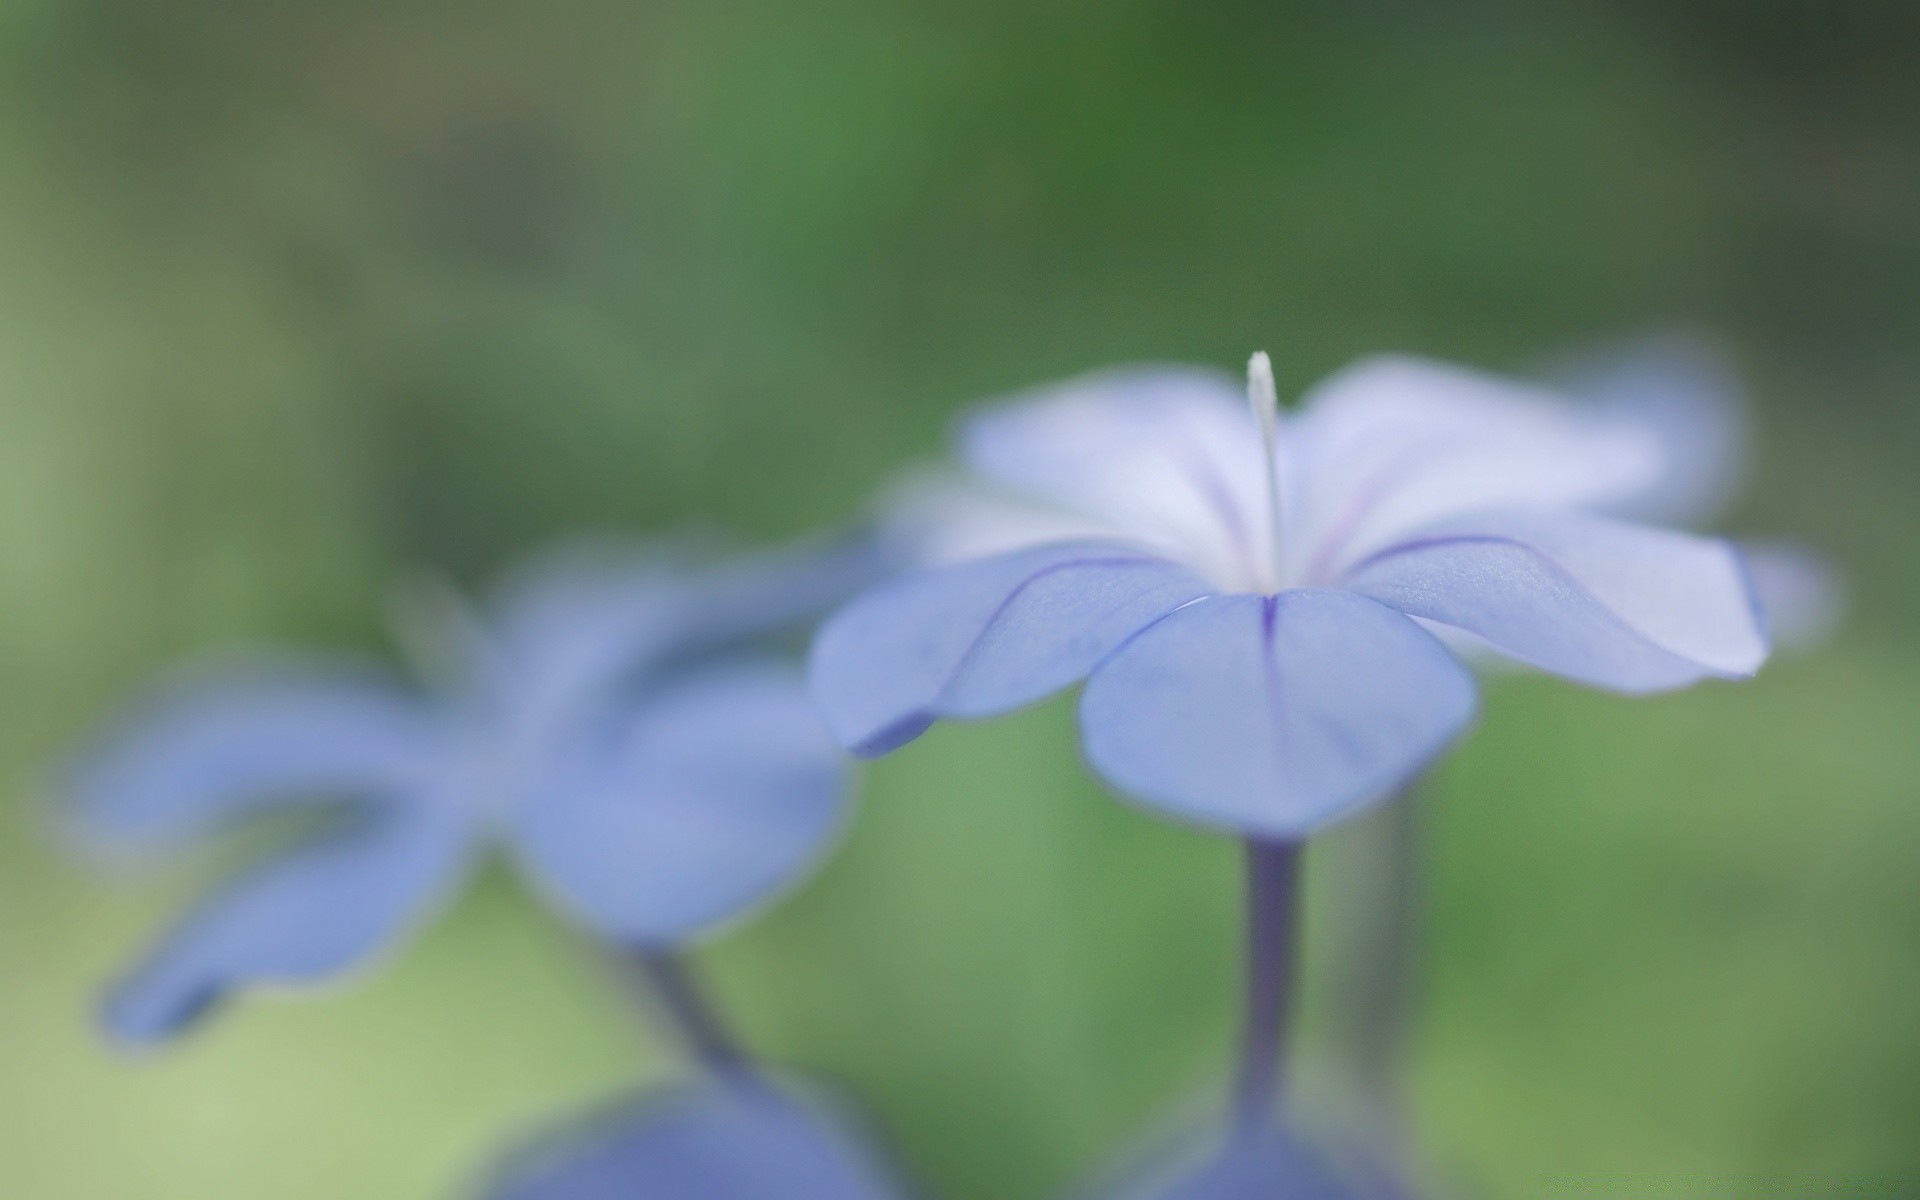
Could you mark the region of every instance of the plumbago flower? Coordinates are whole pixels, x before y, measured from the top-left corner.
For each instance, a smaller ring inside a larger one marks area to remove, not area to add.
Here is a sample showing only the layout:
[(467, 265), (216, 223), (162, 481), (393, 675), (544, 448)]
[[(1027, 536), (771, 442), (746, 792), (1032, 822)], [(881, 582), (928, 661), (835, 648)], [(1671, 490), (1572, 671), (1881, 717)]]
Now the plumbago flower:
[(879, 755), (910, 741), (940, 717), (984, 717), (1023, 706), (1086, 677), (1080, 721), (1088, 762), (1126, 797), (1171, 815), (1254, 837), (1291, 841), (1396, 789), (1465, 729), (1475, 711), (1473, 679), (1432, 633), (1436, 629), (1575, 681), (1631, 694), (1753, 674), (1767, 653), (1742, 563), (1729, 544), (1583, 512), (1639, 490), (1662, 469), (1659, 443), (1641, 430), (1588, 423), (1532, 388), (1410, 358), (1367, 361), (1320, 384), (1297, 414), (1277, 415), (1265, 356), (1254, 357), (1252, 412), (1214, 375), (1175, 369), (1094, 377), (980, 411), (963, 426), (960, 449), (971, 471), (1012, 499), (955, 528), (973, 544), (956, 557), (1024, 546), (886, 582), (832, 616), (813, 643), (810, 684), (830, 727), (856, 754)]
[(1244, 836), (1249, 853), (1246, 1021), (1229, 1138), (1201, 1172), (1154, 1195), (1223, 1197), (1278, 1189), (1270, 1122), (1288, 1005), (1297, 847), (1309, 833), (1398, 792), (1467, 728), (1476, 710), (1476, 683), (1453, 649), (1501, 655), (1591, 686), (1637, 695), (1754, 673), (1768, 652), (1747, 575), (1729, 544), (1599, 515), (1657, 481), (1665, 463), (1659, 437), (1633, 422), (1595, 420), (1536, 388), (1422, 360), (1382, 357), (1345, 370), (1315, 388), (1297, 413), (1280, 414), (1265, 354), (1250, 362), (1247, 405), (1228, 382), (1202, 370), (1158, 369), (1101, 374), (981, 409), (962, 424), (959, 450), (975, 481), (916, 517), (938, 566), (881, 585), (831, 617), (814, 640), (811, 689), (836, 736), (858, 755), (887, 754), (943, 718), (981, 718), (1024, 706), (1085, 678), (1079, 718), (1086, 761), (1124, 797), (1168, 816)]
[[(1540, 373), (1565, 399), (1557, 402), (1561, 418), (1614, 436), (1624, 430), (1658, 447), (1660, 468), (1637, 489), (1600, 498), (1604, 514), (1640, 522), (1699, 530), (1718, 527), (1748, 482), (1752, 438), (1748, 397), (1728, 358), (1710, 340), (1668, 333), (1645, 336), (1559, 359)], [(1348, 840), (1339, 883), (1347, 952), (1333, 963), (1335, 1009), (1346, 1016), (1335, 1061), (1343, 1062), (1359, 1124), (1373, 1128), (1376, 1141), (1398, 1142), (1409, 1124), (1401, 1081), (1406, 1046), (1410, 1045), (1416, 985), (1421, 808), (1417, 787)], [(1813, 650), (1836, 629), (1844, 603), (1838, 575), (1812, 550), (1779, 540), (1737, 541), (1774, 652)], [(1483, 652), (1470, 656), (1478, 667), (1504, 665)]]
[(627, 957), (702, 1068), (702, 1082), (643, 1099), (503, 1173), (495, 1193), (504, 1200), (590, 1200), (643, 1193), (748, 1200), (776, 1193), (802, 1200), (878, 1200), (898, 1194), (876, 1159), (808, 1089), (772, 1079), (739, 1048), (697, 990), (675, 949), (791, 884), (817, 861), (845, 820), (845, 760), (809, 706), (798, 670), (760, 646), (766, 636), (804, 621), (873, 578), (885, 563), (867, 544), (794, 551), (706, 567), (669, 551), (615, 557), (578, 551), (546, 557), (509, 579), (484, 620), (444, 603), (426, 631), (437, 689), (422, 692), (360, 665), (314, 661), (218, 671), (166, 687), (99, 737), (68, 778), (76, 831), (94, 849), (119, 852), (170, 847), (270, 811), (318, 805), (334, 819), (206, 899), (108, 994), (104, 1023), (115, 1038), (138, 1044), (173, 1037), (230, 993), (253, 985), (317, 983), (366, 960), (442, 905), (488, 845), (503, 848), (542, 897)]
[(485, 618), (438, 622), (439, 687), (422, 690), (355, 662), (289, 659), (204, 672), (163, 687), (97, 737), (66, 776), (73, 828), (86, 847), (111, 853), (173, 849), (262, 814), (302, 807), (327, 815), (317, 831), (233, 879), (197, 906), (107, 994), (103, 1022), (114, 1038), (138, 1044), (173, 1037), (236, 989), (321, 982), (369, 959), (441, 907), (490, 845), (506, 850), (533, 888), (570, 918), (646, 961), (734, 917), (805, 874), (844, 823), (846, 779), (841, 756), (808, 705), (797, 670), (763, 654), (742, 653), (758, 638), (800, 621), (874, 577), (870, 550), (840, 546), (700, 567), (667, 549), (618, 559), (577, 550), (541, 560), (508, 580)]

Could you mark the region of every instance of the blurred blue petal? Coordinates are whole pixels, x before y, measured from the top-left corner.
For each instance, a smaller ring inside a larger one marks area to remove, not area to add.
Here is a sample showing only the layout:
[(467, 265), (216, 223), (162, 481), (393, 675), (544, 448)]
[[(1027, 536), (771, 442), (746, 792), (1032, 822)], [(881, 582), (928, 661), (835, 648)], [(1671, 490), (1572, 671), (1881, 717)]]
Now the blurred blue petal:
[(1671, 335), (1650, 337), (1577, 358), (1552, 372), (1602, 422), (1646, 431), (1660, 446), (1661, 471), (1641, 489), (1606, 506), (1615, 515), (1666, 525), (1704, 528), (1723, 516), (1744, 485), (1749, 458), (1748, 403), (1745, 391), (1724, 355), (1703, 339)]
[(704, 555), (704, 547), (690, 539), (666, 538), (640, 543), (593, 539), (567, 541), (532, 556), (510, 571), (493, 591), (488, 609), (498, 675), (493, 684), (501, 707), (536, 725), (571, 718), (581, 706), (601, 702), (607, 688), (655, 665), (670, 652), (686, 606), (686, 581)]
[(156, 1041), (180, 1032), (233, 989), (256, 984), (309, 984), (325, 980), (367, 959), (425, 915), (457, 884), (473, 848), (472, 828), (462, 812), (420, 805), (399, 809), (359, 811), (332, 833), (310, 841), (249, 871), (201, 902), (140, 965), (111, 989), (103, 1008), (102, 1020), (110, 1035), (129, 1044)]
[(499, 591), (495, 608), (502, 676), (496, 685), (506, 706), (524, 723), (538, 728), (567, 721), (647, 671), (801, 625), (885, 576), (894, 550), (878, 538), (855, 536), (832, 541), (812, 541), (710, 563), (690, 541), (661, 541), (637, 549), (577, 542), (536, 557), (513, 575)]
[(1237, 1137), (1197, 1155), (1191, 1147), (1179, 1155), (1165, 1155), (1147, 1169), (1133, 1171), (1120, 1186), (1095, 1192), (1099, 1200), (1401, 1200), (1407, 1194), (1398, 1188), (1344, 1174), (1298, 1140), (1277, 1129), (1258, 1137)]
[(1082, 542), (1041, 547), (900, 578), (865, 595), (827, 621), (814, 642), (810, 681), (814, 698), (836, 736), (859, 755), (878, 755), (913, 739), (938, 717), (976, 717), (996, 714), (1032, 702), (1083, 677), (1121, 641), (1157, 617), (1207, 592), (1208, 586), (1183, 568), (1124, 545)]
[(861, 533), (830, 540), (812, 540), (727, 560), (696, 573), (690, 583), (690, 601), (682, 632), (681, 654), (706, 653), (727, 649), (745, 640), (795, 628), (818, 620), (838, 605), (893, 573), (899, 564), (897, 548), (876, 534)]
[(690, 544), (622, 554), (578, 548), (537, 560), (503, 586), (491, 615), (472, 611), (450, 589), (420, 585), (402, 596), (401, 614), (437, 689), (420, 697), (365, 674), (319, 667), (213, 675), (166, 693), (102, 738), (69, 775), (69, 818), (92, 845), (170, 842), (265, 806), (325, 802), (355, 819), (265, 862), (203, 903), (110, 997), (106, 1021), (120, 1038), (143, 1041), (175, 1032), (224, 993), (252, 983), (318, 981), (368, 956), (441, 893), (482, 836), (503, 836), (547, 898), (605, 934), (639, 945), (664, 946), (732, 916), (800, 877), (825, 850), (842, 823), (847, 762), (810, 706), (798, 668), (713, 666), (719, 656), (805, 619), (886, 570), (880, 540), (867, 536), (700, 564)]
[(1801, 545), (1779, 541), (1742, 540), (1738, 545), (1749, 574), (1772, 646), (1779, 651), (1802, 652), (1817, 648), (1833, 636), (1845, 615), (1846, 593), (1838, 573), (1828, 561)]
[(1088, 681), (1080, 709), (1084, 749), (1093, 768), (1121, 791), (1176, 816), (1247, 834), (1292, 839), (1399, 788), (1438, 755), (1475, 715), (1475, 687), (1471, 675), (1427, 632), (1399, 613), (1363, 597), (1329, 589), (1303, 589), (1268, 597), (1235, 594), (1187, 605), (1146, 629), (1101, 664)]
[(559, 756), (550, 773), (510, 810), (510, 837), (519, 860), (540, 889), (604, 935), (642, 946), (675, 942), (738, 913), (802, 876), (831, 844), (846, 811), (847, 761), (813, 710), (798, 670), (762, 662), (706, 668), (648, 696), (605, 744), (581, 745)]
[(71, 825), (86, 844), (108, 850), (172, 843), (210, 830), (236, 817), (269, 807), (349, 799), (376, 802), (403, 800), (420, 790), (445, 743), (443, 730), (419, 700), (373, 672), (341, 664), (285, 664), (208, 671), (159, 691), (116, 722), (80, 754), (65, 781)]
[(823, 1105), (756, 1086), (737, 1088), (710, 1086), (681, 1089), (616, 1111), (521, 1155), (483, 1194), (485, 1200), (897, 1200), (907, 1194), (878, 1159)]
[(1747, 576), (1734, 549), (1725, 542), (1571, 513), (1519, 512), (1487, 515), (1436, 528), (1358, 564), (1342, 584), (1409, 614), (1465, 629), (1504, 654), (1583, 683), (1629, 693), (1669, 690), (1708, 677), (1750, 677), (1765, 659), (1767, 648)]

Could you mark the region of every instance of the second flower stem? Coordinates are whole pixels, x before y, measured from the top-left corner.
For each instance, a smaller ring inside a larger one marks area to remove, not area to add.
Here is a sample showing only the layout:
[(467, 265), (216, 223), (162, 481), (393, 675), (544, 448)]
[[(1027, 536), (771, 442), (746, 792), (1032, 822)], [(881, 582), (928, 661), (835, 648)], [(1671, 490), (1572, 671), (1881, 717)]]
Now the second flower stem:
[(1241, 1056), (1234, 1094), (1233, 1125), (1236, 1135), (1258, 1134), (1271, 1122), (1284, 1070), (1287, 1030), (1291, 1015), (1296, 947), (1300, 842), (1246, 839), (1246, 969)]
[(696, 982), (683, 956), (675, 951), (642, 949), (633, 951), (630, 957), (636, 973), (646, 985), (653, 1001), (693, 1059), (717, 1079), (731, 1083), (744, 1083), (755, 1077), (751, 1061), (732, 1036)]

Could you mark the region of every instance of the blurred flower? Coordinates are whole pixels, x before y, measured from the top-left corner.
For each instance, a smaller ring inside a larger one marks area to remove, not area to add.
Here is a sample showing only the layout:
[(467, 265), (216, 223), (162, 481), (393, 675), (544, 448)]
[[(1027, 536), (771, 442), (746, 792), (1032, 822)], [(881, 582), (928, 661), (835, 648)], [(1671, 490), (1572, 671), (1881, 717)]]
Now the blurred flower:
[(816, 1094), (776, 1090), (772, 1085), (732, 1086), (705, 1084), (673, 1089), (612, 1110), (518, 1153), (482, 1193), (486, 1200), (624, 1200), (651, 1197), (704, 1200), (884, 1200), (907, 1194), (842, 1110)]
[(1597, 515), (1651, 487), (1664, 465), (1659, 438), (1632, 423), (1600, 421), (1548, 392), (1454, 367), (1401, 357), (1367, 360), (1318, 385), (1298, 414), (1276, 414), (1262, 356), (1256, 356), (1251, 413), (1229, 382), (1199, 370), (1149, 369), (1100, 374), (978, 411), (962, 427), (961, 456), (982, 487), (963, 490), (931, 526), (935, 556), (966, 559), (882, 584), (829, 619), (815, 640), (809, 682), (831, 728), (856, 754), (880, 755), (916, 737), (939, 717), (986, 717), (1028, 704), (1085, 677), (1080, 726), (1089, 763), (1119, 791), (1167, 813), (1258, 837), (1289, 840), (1400, 788), (1469, 724), (1476, 705), (1473, 678), (1428, 630), (1460, 634), (1500, 654), (1589, 685), (1636, 694), (1754, 673), (1767, 652), (1738, 555), (1725, 543)]
[(1261, 1129), (1256, 1136), (1233, 1136), (1193, 1139), (1169, 1152), (1164, 1150), (1148, 1154), (1146, 1164), (1122, 1172), (1119, 1182), (1098, 1186), (1088, 1194), (1101, 1200), (1402, 1200), (1412, 1194), (1380, 1174), (1372, 1164), (1335, 1163), (1281, 1127)]
[(1580, 404), (1582, 412), (1601, 424), (1644, 431), (1660, 449), (1661, 469), (1634, 492), (1613, 499), (1606, 507), (1616, 516), (1670, 526), (1706, 529), (1724, 518), (1743, 488), (1749, 473), (1751, 442), (1746, 399), (1731, 366), (1722, 353), (1706, 340), (1678, 335), (1652, 335), (1578, 354), (1547, 365), (1543, 378)]
[(843, 823), (844, 760), (808, 704), (797, 668), (764, 653), (759, 641), (816, 613), (874, 577), (869, 547), (795, 550), (705, 567), (669, 548), (622, 556), (580, 548), (542, 558), (508, 579), (483, 619), (444, 594), (408, 622), (428, 661), (430, 691), (415, 690), (375, 669), (333, 660), (287, 660), (206, 671), (162, 690), (99, 736), (66, 778), (72, 823), (83, 846), (105, 853), (173, 848), (264, 813), (304, 807), (331, 819), (204, 899), (107, 996), (104, 1023), (117, 1038), (140, 1043), (174, 1035), (234, 988), (321, 981), (364, 961), (444, 903), (490, 843), (507, 849), (524, 877), (550, 902), (603, 937), (641, 952), (669, 947), (740, 913), (806, 872)]

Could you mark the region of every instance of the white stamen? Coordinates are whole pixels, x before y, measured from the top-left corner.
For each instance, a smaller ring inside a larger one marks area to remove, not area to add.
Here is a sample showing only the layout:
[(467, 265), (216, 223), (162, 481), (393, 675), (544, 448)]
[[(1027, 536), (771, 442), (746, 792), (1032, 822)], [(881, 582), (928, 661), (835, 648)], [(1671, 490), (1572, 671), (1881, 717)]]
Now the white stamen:
[(1261, 433), (1270, 526), (1270, 558), (1268, 585), (1278, 590), (1284, 573), (1283, 542), (1284, 523), (1282, 493), (1280, 488), (1277, 437), (1277, 395), (1269, 355), (1264, 351), (1255, 351), (1249, 359), (1247, 391), (1249, 404)]
[(1248, 365), (1248, 400), (1266, 443), (1270, 449), (1275, 441), (1277, 418), (1277, 395), (1269, 355), (1264, 351), (1256, 351), (1251, 356)]

